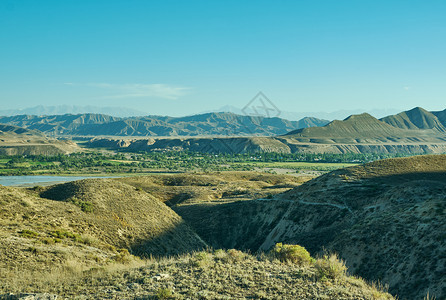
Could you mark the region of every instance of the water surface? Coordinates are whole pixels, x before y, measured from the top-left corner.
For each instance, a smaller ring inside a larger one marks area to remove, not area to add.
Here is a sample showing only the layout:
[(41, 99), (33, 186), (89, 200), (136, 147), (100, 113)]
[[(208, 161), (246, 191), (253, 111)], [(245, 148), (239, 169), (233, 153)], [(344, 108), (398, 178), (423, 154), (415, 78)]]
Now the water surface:
[(113, 176), (59, 176), (39, 175), (35, 176), (29, 175), (23, 176), (0, 176), (0, 185), (7, 186), (33, 186), (40, 185), (40, 186), (66, 182), (79, 180), (89, 178), (110, 178)]

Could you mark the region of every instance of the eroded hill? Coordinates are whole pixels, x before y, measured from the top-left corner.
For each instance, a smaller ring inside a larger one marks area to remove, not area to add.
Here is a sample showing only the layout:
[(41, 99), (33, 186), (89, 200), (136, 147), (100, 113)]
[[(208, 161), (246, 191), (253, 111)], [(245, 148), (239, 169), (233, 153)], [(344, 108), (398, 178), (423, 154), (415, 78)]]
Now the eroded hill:
[(445, 221), (446, 211), (446, 156), (438, 155), (385, 160), (332, 172), (276, 197), (278, 201), (292, 201), (285, 214), (265, 240), (260, 249), (267, 249), (277, 241), (293, 242), (304, 245), (314, 253), (321, 251), (323, 247), (341, 254), (349, 266), (355, 273), (368, 279), (380, 280), (390, 285), (390, 291), (404, 298), (412, 299), (423, 297), (428, 291), (440, 299), (446, 296), (446, 285), (444, 279), (446, 267), (446, 225)]
[(80, 151), (80, 149), (73, 141), (49, 139), (43, 133), (37, 130), (32, 130), (12, 125), (0, 124), (0, 155), (50, 155), (65, 154)]
[[(285, 176), (273, 184), (265, 184), (266, 177), (259, 186), (262, 193), (250, 193), (243, 195), (243, 188), (224, 191), (226, 195), (219, 200), (218, 181), (201, 176), (200, 191), (191, 180), (177, 179), (173, 181), (174, 188), (153, 187), (153, 183), (144, 183), (144, 179), (126, 179), (128, 183), (142, 188), (163, 198), (163, 191), (170, 191), (170, 195), (164, 194), (167, 202), (209, 245), (218, 248), (235, 248), (253, 251), (268, 250), (277, 242), (304, 245), (312, 254), (322, 253), (324, 248), (339, 253), (353, 272), (370, 280), (379, 280), (390, 285), (390, 291), (403, 299), (423, 298), (428, 292), (441, 300), (445, 294), (444, 273), (446, 265), (445, 217), (446, 213), (446, 155), (434, 155), (384, 160), (332, 172), (295, 187), (287, 183)], [(234, 177), (234, 183), (241, 186)], [(276, 190), (280, 185), (283, 191)], [(249, 183), (254, 180), (248, 177)]]
[(150, 195), (131, 186), (111, 180), (103, 179), (91, 179), (81, 181), (67, 183), (44, 188), (25, 189), (21, 188), (1, 187), (0, 202), (1, 241), (0, 246), (0, 268), (3, 274), (8, 270), (13, 273), (15, 268), (20, 266), (20, 271), (43, 270), (61, 267), (68, 263), (77, 264), (81, 266), (100, 266), (122, 254), (120, 248), (139, 256), (184, 254), (207, 246), (174, 211)]

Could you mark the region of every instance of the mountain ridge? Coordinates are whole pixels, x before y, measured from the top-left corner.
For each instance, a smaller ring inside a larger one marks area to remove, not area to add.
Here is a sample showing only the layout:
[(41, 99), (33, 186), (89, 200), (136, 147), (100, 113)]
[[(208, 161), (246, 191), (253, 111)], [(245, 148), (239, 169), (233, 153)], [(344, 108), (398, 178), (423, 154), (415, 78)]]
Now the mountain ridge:
[(432, 128), (412, 130), (391, 125), (383, 121), (377, 119), (366, 113), (358, 115), (353, 115), (341, 121), (335, 120), (325, 126), (300, 129), (290, 132), (282, 137), (301, 142), (334, 143), (363, 143), (404, 142), (439, 141), (445, 141), (440, 139), (446, 137), (443, 132)]
[(0, 117), (0, 123), (6, 123), (27, 128), (40, 130), (48, 135), (56, 136), (73, 135), (84, 135), (93, 136), (98, 135), (123, 136), (197, 136), (201, 135), (246, 136), (252, 135), (271, 136), (285, 133), (296, 128), (325, 125), (328, 121), (314, 118), (307, 118), (300, 121), (293, 121), (277, 118), (270, 118), (259, 116), (244, 116), (231, 113), (208, 113), (204, 114), (182, 117), (154, 116), (119, 118), (101, 114), (86, 114), (74, 115), (70, 114), (49, 116), (35, 116), (23, 115), (7, 117)]
[(145, 112), (130, 108), (124, 107), (102, 107), (90, 105), (85, 106), (75, 105), (57, 105), (51, 106), (37, 105), (37, 106), (20, 109), (12, 109), (0, 110), (0, 115), (6, 116), (25, 115), (23, 114), (32, 115), (50, 115), (73, 114), (81, 114), (90, 113), (101, 114), (105, 114), (117, 117), (125, 117), (142, 116), (147, 114)]
[[(385, 117), (380, 119), (382, 121), (390, 125), (403, 129), (435, 129), (441, 132), (446, 132), (446, 116), (443, 121), (439, 119), (435, 113), (427, 111), (420, 107), (416, 107), (408, 111), (405, 111), (398, 114)], [(437, 115), (442, 116), (441, 111)]]

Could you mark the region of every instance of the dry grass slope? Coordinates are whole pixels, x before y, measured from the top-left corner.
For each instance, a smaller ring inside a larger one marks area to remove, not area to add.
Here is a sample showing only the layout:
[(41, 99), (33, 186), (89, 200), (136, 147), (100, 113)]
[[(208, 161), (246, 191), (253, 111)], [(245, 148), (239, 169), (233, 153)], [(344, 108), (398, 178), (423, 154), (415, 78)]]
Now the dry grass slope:
[[(219, 299), (250, 297), (270, 299), (386, 299), (390, 296), (367, 285), (362, 280), (346, 276), (345, 265), (334, 256), (324, 256), (323, 248), (339, 253), (353, 273), (372, 281), (388, 282), (391, 292), (403, 299), (423, 298), (427, 292), (441, 300), (446, 294), (444, 276), (446, 264), (445, 232), (446, 156), (421, 156), (411, 158), (387, 160), (332, 172), (301, 185), (297, 178), (248, 172), (237, 173), (161, 175), (116, 179), (84, 180), (50, 187), (29, 189), (0, 187), (0, 289), (1, 293), (50, 291), (67, 297), (79, 295), (96, 298), (150, 299), (163, 298)], [(192, 252), (206, 246), (205, 242), (214, 248), (232, 248), (267, 251), (280, 242), (303, 245), (312, 254), (322, 255), (317, 259), (311, 258), (303, 248), (276, 245), (274, 259), (267, 255), (250, 256), (237, 250), (220, 250), (204, 252)], [(131, 254), (142, 256), (149, 254), (160, 256), (180, 254), (170, 258), (141, 259)]]
[(206, 245), (175, 212), (158, 200), (143, 191), (137, 191), (134, 187), (111, 180), (103, 179), (90, 179), (43, 188), (39, 187), (32, 189), (0, 187), (0, 257), (0, 277), (2, 281), (7, 277), (9, 281), (20, 280), (24, 272), (62, 270), (73, 267), (82, 269), (107, 265), (116, 262), (125, 262), (133, 259), (130, 253), (140, 256), (161, 256), (178, 254), (204, 248)]
[(347, 275), (343, 263), (334, 256), (315, 259), (305, 264), (297, 264), (279, 260), (269, 255), (253, 256), (234, 249), (196, 252), (177, 257), (145, 260), (129, 266), (115, 265), (99, 269), (91, 269), (87, 271), (78, 271), (51, 273), (34, 279), (32, 287), (22, 286), (14, 291), (18, 293), (43, 291), (69, 298), (90, 299), (255, 299), (395, 299), (380, 286), (371, 286), (361, 279)]

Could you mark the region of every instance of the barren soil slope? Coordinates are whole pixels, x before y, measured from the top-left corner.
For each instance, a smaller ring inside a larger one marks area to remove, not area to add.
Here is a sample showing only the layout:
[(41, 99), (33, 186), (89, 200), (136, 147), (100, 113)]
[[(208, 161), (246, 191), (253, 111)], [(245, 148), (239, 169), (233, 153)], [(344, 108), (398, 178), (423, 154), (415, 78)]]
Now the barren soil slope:
[(313, 252), (321, 251), (323, 247), (340, 253), (352, 270), (361, 276), (390, 284), (390, 291), (404, 298), (412, 299), (423, 297), (428, 291), (442, 300), (446, 295), (446, 285), (444, 279), (446, 268), (446, 155), (437, 155), (385, 160), (336, 171), (320, 177), (277, 197), (277, 201), (293, 201), (280, 221), (267, 237), (261, 248), (266, 249), (270, 247), (277, 241), (302, 244)]

